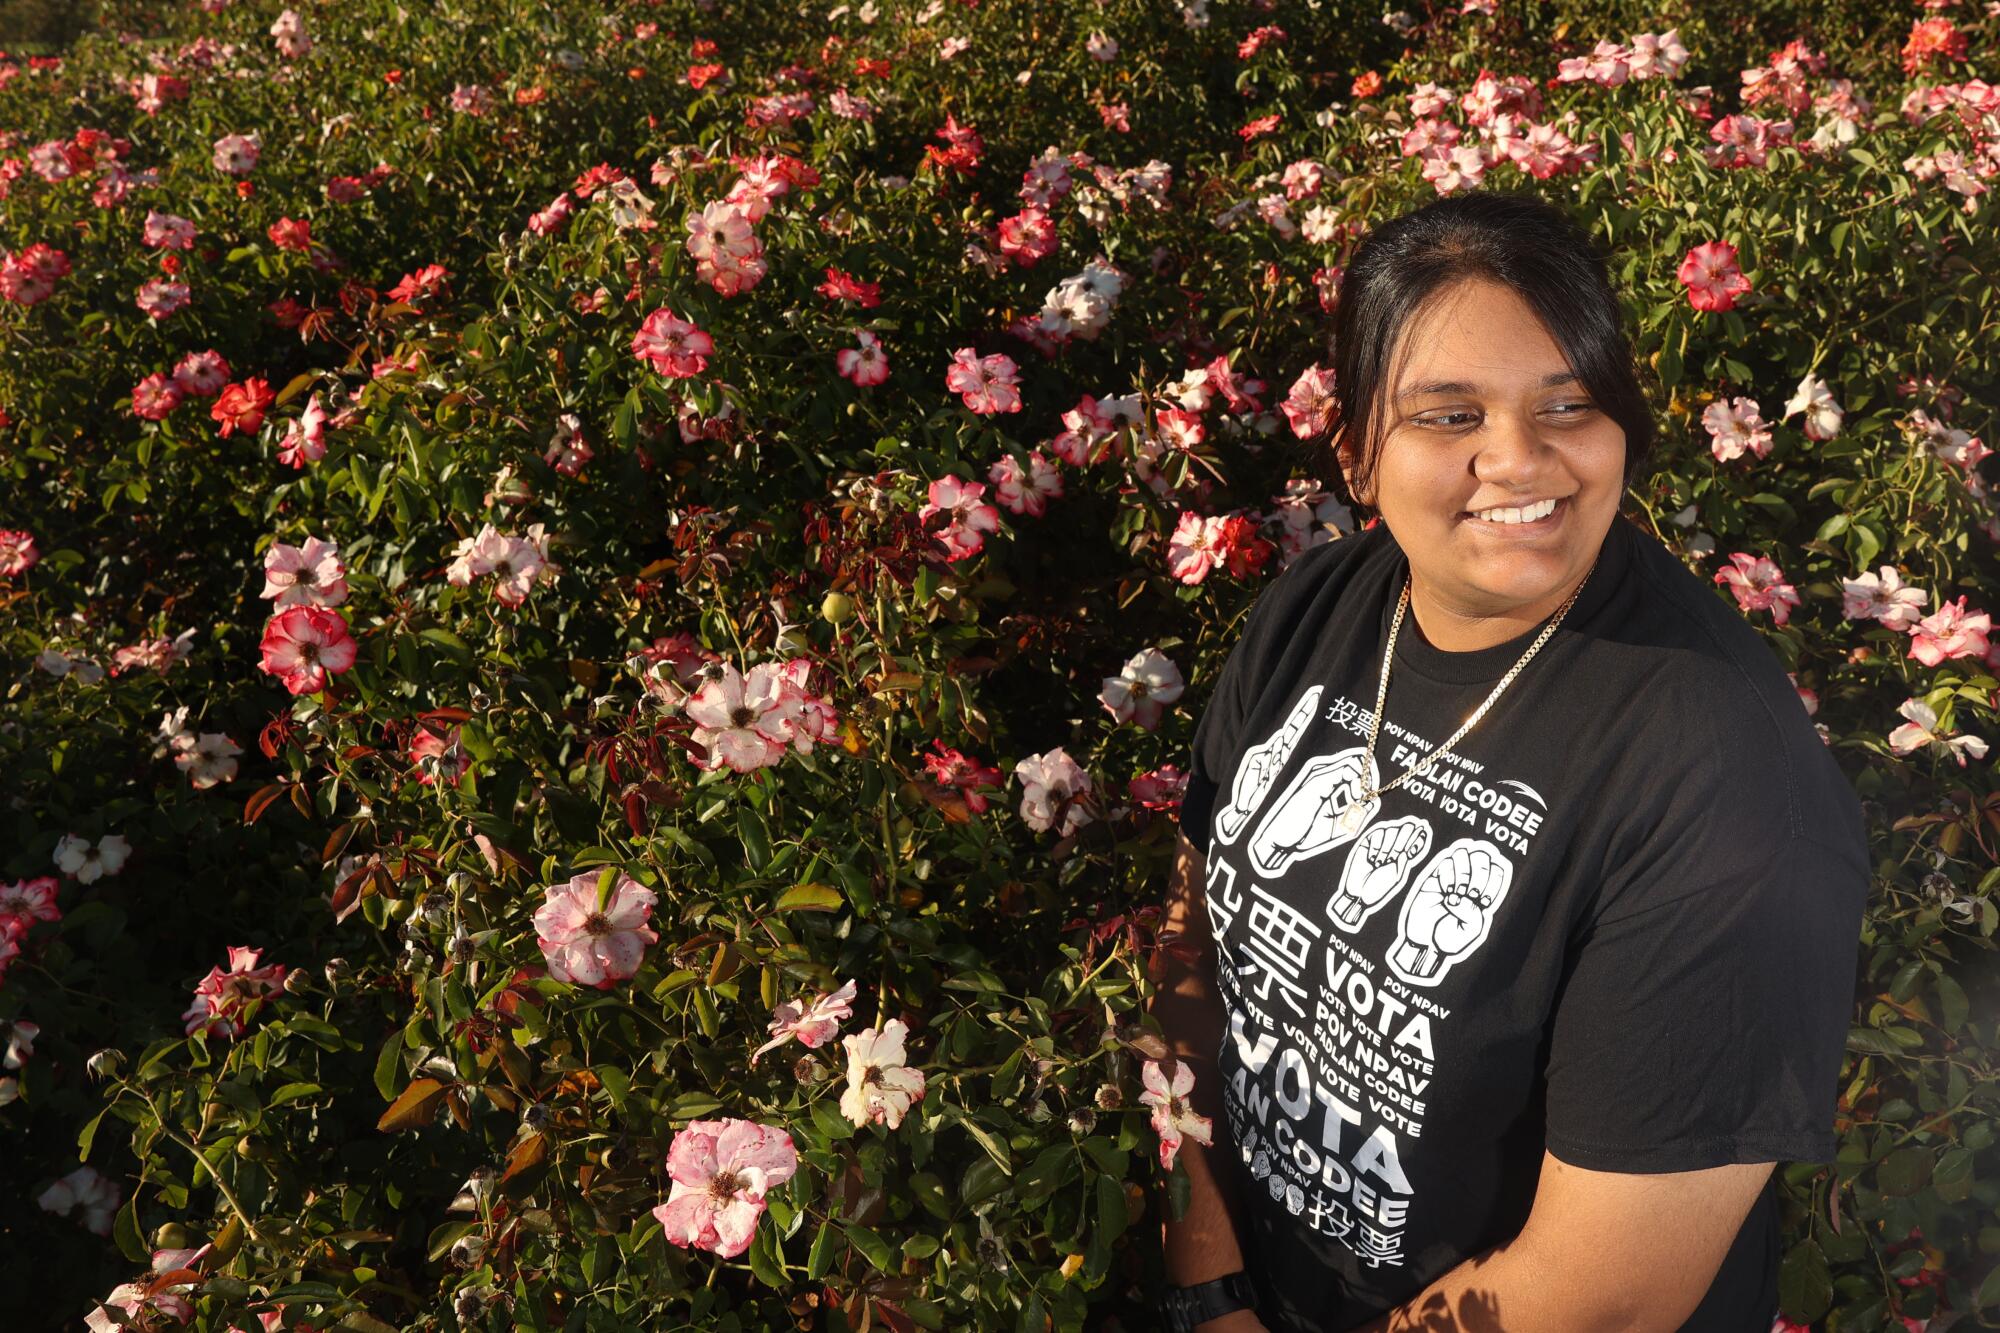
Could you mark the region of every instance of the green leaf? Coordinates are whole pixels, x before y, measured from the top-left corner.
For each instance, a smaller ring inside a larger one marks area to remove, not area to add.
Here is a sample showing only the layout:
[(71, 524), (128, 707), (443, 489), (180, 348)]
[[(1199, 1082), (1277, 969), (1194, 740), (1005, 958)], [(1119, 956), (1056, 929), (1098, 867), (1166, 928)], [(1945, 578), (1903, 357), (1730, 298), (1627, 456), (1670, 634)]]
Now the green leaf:
[(824, 883), (802, 883), (787, 890), (778, 897), (775, 907), (779, 911), (838, 911), (845, 903), (839, 891)]
[(421, 630), (420, 637), (444, 649), (448, 656), (462, 665), (471, 663), (473, 656), (472, 648), (464, 639), (445, 629), (434, 627)]
[(1121, 1234), (1127, 1226), (1127, 1215), (1124, 1186), (1121, 1181), (1108, 1175), (1097, 1175), (1096, 1182), (1097, 1222), (1101, 1234), (1108, 1240)]
[(382, 1045), (382, 1051), (376, 1055), (376, 1091), (382, 1094), (382, 1101), (394, 1101), (396, 1097), (396, 1084), (402, 1069), (402, 1030), (399, 1026)]
[(838, 1223), (851, 1244), (877, 1271), (892, 1275), (901, 1269), (894, 1251), (883, 1237), (869, 1228), (842, 1218)]
[(1893, 1152), (1878, 1165), (1876, 1173), (1876, 1184), (1886, 1195), (1904, 1196), (1914, 1194), (1930, 1181), (1933, 1162), (1931, 1150), (1917, 1146), (1909, 1146)]
[(821, 1224), (808, 1252), (805, 1265), (808, 1278), (819, 1280), (829, 1271), (833, 1250), (833, 1239), (836, 1233), (834, 1225), (830, 1220)]
[(1810, 1324), (1826, 1313), (1831, 1306), (1833, 1294), (1831, 1279), (1825, 1256), (1811, 1240), (1805, 1240), (1794, 1246), (1781, 1261), (1778, 1278), (1780, 1304), (1786, 1316), (1796, 1322)]

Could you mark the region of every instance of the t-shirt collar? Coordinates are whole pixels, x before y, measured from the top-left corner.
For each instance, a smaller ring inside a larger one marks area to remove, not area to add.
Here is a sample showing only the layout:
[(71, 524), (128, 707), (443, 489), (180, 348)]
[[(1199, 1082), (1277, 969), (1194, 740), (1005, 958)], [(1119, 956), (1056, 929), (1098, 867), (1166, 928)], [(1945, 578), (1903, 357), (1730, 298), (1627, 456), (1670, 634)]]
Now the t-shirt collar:
[[(1443, 683), (1462, 684), (1497, 681), (1516, 662), (1545, 627), (1545, 619), (1513, 639), (1487, 648), (1460, 652), (1442, 650), (1427, 642), (1415, 629), (1413, 613), (1407, 609), (1397, 637), (1395, 670), (1408, 669)], [(1565, 634), (1582, 631), (1614, 596), (1624, 579), (1638, 531), (1621, 513), (1608, 530), (1598, 561), (1551, 642)], [(1405, 555), (1385, 523), (1378, 523), (1389, 551), (1389, 575), (1379, 612), (1377, 645), (1385, 642), (1408, 566)]]

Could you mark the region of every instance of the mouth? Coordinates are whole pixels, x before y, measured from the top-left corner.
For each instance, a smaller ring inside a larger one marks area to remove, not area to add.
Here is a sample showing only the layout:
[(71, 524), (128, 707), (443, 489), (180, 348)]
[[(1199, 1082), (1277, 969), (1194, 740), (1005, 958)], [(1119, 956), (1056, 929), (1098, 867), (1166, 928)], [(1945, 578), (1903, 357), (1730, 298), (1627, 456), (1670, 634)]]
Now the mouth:
[[(1557, 499), (1552, 509), (1540, 518), (1527, 522), (1512, 522), (1480, 517), (1469, 511), (1461, 511), (1459, 521), (1499, 536), (1529, 536), (1546, 534), (1563, 524), (1573, 505), (1573, 496), (1565, 496)], [(1534, 512), (1538, 505), (1522, 506), (1514, 512)]]

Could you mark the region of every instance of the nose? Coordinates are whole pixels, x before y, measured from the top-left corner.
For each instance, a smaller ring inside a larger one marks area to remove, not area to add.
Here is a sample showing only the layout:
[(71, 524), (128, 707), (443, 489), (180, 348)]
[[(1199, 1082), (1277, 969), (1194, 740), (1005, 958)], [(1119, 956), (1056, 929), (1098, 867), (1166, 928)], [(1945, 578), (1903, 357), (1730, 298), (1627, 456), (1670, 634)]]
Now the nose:
[(1472, 473), (1491, 492), (1517, 492), (1530, 490), (1547, 475), (1557, 458), (1557, 450), (1545, 440), (1532, 413), (1496, 412), (1487, 417), (1487, 427), (1480, 435), (1480, 446), (1472, 460)]

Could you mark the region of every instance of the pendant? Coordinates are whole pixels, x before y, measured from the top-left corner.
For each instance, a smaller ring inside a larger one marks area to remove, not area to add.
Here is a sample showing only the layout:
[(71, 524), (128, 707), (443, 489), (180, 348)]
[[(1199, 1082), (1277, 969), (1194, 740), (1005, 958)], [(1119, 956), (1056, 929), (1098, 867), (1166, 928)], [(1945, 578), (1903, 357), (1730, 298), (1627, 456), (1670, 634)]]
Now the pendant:
[(1367, 808), (1364, 802), (1354, 801), (1341, 810), (1334, 819), (1334, 827), (1337, 837), (1352, 837), (1367, 819)]

